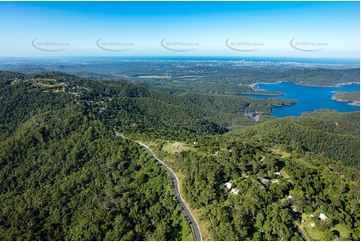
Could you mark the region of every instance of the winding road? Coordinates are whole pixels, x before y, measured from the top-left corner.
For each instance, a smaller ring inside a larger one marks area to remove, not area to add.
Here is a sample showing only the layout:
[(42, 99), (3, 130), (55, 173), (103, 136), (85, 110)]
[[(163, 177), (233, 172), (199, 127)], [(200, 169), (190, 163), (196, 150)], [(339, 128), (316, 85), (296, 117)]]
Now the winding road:
[(146, 145), (137, 141), (134, 141), (146, 150), (150, 156), (156, 160), (170, 175), (171, 177), (175, 195), (190, 224), (193, 231), (194, 240), (196, 241), (200, 241), (202, 240), (199, 227), (194, 217), (185, 204), (180, 194), (179, 189), (179, 183), (178, 179), (173, 171), (163, 162), (158, 158), (155, 155), (150, 148)]

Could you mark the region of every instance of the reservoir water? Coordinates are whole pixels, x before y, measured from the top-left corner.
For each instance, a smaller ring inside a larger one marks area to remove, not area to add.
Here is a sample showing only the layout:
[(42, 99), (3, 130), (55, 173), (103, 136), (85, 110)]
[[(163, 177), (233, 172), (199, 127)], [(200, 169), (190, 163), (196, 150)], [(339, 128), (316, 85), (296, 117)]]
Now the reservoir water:
[[(274, 92), (282, 92), (286, 94), (279, 96), (273, 96), (281, 99), (293, 99), (298, 101), (298, 103), (290, 106), (274, 107), (272, 111), (272, 115), (276, 117), (295, 116), (300, 116), (304, 112), (309, 112), (314, 111), (320, 109), (331, 109), (336, 110), (342, 112), (347, 112), (360, 111), (360, 106), (355, 106), (349, 105), (345, 102), (339, 102), (331, 99), (335, 91), (346, 91), (344, 92), (360, 91), (360, 84), (354, 84), (331, 87), (316, 87), (296, 85), (297, 84), (286, 82), (281, 83), (269, 84), (258, 84), (254, 86), (255, 90), (257, 88), (261, 89), (265, 91)], [(270, 98), (270, 96), (255, 95), (251, 95), (251, 97), (258, 98)]]

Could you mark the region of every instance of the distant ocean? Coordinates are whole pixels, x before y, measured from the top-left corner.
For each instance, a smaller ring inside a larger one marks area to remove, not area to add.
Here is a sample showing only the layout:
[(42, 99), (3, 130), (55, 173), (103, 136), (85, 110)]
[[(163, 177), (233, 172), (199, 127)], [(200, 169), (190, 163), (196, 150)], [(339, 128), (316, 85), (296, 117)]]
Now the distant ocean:
[(309, 64), (360, 64), (360, 59), (331, 58), (301, 58), (279, 57), (221, 57), (223, 56), (217, 57), (204, 57), (200, 56), (170, 57), (166, 56), (164, 57), (131, 57), (133, 58), (137, 58), (153, 60), (192, 60), (203, 61), (201, 60), (208, 61), (234, 61), (257, 62), (267, 62), (274, 63), (289, 62)]
[[(132, 60), (164, 60), (195, 61), (234, 61), (255, 62), (276, 63), (289, 62), (307, 64), (360, 64), (360, 59), (330, 58), (301, 58), (279, 57), (238, 57), (218, 56), (220, 57), (214, 56), (162, 56), (152, 57), (148, 56), (140, 57), (133, 56), (135, 57), (104, 57), (104, 59), (111, 60), (111, 59), (118, 60), (116, 59), (123, 60), (127, 59)], [(98, 59), (103, 57), (93, 57)], [(91, 57), (87, 58), (91, 60)]]
[(66, 62), (89, 61), (108, 61), (135, 60), (142, 61), (140, 60), (175, 61), (229, 61), (242, 62), (269, 63), (289, 63), (312, 64), (322, 64), (326, 65), (329, 64), (338, 65), (336, 64), (345, 65), (360, 65), (360, 59), (332, 58), (311, 58), (289, 57), (245, 57), (223, 56), (70, 56), (68, 57), (0, 57), (0, 62), (13, 61), (20, 61), (27, 62), (36, 61), (51, 62), (52, 60), (57, 61), (61, 60)]

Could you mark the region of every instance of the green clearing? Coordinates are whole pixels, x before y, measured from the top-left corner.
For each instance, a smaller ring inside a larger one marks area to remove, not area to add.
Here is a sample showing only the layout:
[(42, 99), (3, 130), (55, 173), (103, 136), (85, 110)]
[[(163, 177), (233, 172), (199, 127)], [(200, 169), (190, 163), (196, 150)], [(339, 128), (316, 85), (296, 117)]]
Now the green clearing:
[[(303, 221), (299, 227), (302, 231), (305, 236), (308, 240), (318, 240), (316, 241), (325, 240), (329, 240), (334, 237), (333, 233), (339, 234), (339, 240), (349, 240), (350, 236), (352, 232), (345, 224), (341, 223), (338, 224), (329, 228), (330, 229), (322, 229), (320, 223), (322, 223), (322, 221), (318, 218), (316, 216), (317, 212), (314, 212), (315, 216), (314, 218), (310, 215), (306, 214), (302, 214), (302, 221)], [(313, 224), (314, 226), (311, 225)]]
[(281, 174), (283, 178), (288, 179), (290, 179), (290, 176), (289, 175), (284, 168), (280, 170), (280, 174)]
[(169, 153), (173, 154), (175, 153), (179, 153), (183, 151), (193, 150), (195, 149), (191, 147), (184, 143), (180, 142), (174, 142), (172, 143), (168, 143), (164, 144), (162, 150)]
[(338, 231), (340, 234), (340, 239), (343, 240), (347, 240), (349, 236), (352, 232), (345, 224), (337, 224), (333, 229)]
[[(299, 226), (302, 231), (302, 232), (306, 237), (309, 240), (319, 240), (317, 241), (323, 240), (323, 239), (325, 236), (324, 231), (319, 230), (317, 224), (315, 221), (319, 219), (317, 218), (313, 218), (309, 215), (305, 214), (302, 214), (302, 220), (303, 222)], [(313, 228), (311, 224), (311, 223), (315, 223), (315, 225)]]
[(284, 151), (278, 148), (272, 148), (270, 149), (274, 154), (279, 155), (280, 155), (282, 156), (280, 157), (285, 159), (291, 157), (291, 153)]

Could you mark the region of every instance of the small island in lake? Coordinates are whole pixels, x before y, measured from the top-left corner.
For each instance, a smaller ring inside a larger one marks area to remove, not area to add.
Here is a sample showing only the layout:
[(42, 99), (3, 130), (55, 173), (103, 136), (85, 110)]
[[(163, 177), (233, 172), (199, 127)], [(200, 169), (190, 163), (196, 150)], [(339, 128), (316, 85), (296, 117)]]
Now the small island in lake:
[(350, 105), (356, 106), (360, 106), (360, 92), (350, 92), (336, 91), (332, 98), (334, 100), (342, 102), (346, 102)]

